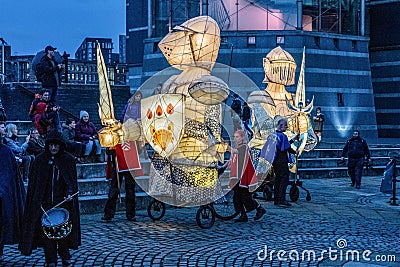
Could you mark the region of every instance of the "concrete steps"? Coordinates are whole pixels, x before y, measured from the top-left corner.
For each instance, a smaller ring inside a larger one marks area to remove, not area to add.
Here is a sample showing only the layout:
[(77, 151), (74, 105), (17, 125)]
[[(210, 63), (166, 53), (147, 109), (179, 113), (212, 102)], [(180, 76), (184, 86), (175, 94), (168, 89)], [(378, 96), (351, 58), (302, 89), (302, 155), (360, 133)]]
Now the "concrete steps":
[[(304, 179), (321, 178), (329, 178), (348, 177), (346, 166), (338, 166), (338, 161), (340, 158), (344, 142), (327, 142), (323, 141), (312, 151), (303, 153), (299, 159), (298, 170), (300, 177)], [(90, 163), (86, 164), (77, 164), (77, 173), (80, 193), (81, 213), (102, 212), (106, 201), (110, 182), (105, 179), (105, 173), (106, 163)], [(371, 154), (372, 166), (369, 170), (363, 169), (363, 175), (368, 176), (382, 176), (386, 165), (390, 157), (396, 155), (400, 155), (400, 144), (369, 144)], [(144, 172), (144, 176), (136, 177), (136, 200), (138, 209), (147, 208), (147, 203), (151, 198), (145, 192), (148, 188), (149, 178), (148, 178), (151, 162), (143, 158), (141, 161)], [(25, 139), (26, 133), (34, 125), (29, 121), (12, 121), (19, 129), (22, 143)], [(123, 209), (124, 205), (125, 192), (123, 183), (121, 189), (121, 197), (122, 203), (118, 205), (118, 208)], [(222, 183), (226, 185), (228, 183), (229, 173), (227, 170), (222, 177), (225, 178)], [(104, 158), (104, 149), (102, 156)]]
[[(329, 178), (348, 177), (347, 170), (347, 166), (338, 166), (338, 160), (340, 159), (344, 143), (320, 143), (315, 149), (309, 152), (304, 152), (299, 159), (298, 172), (301, 178), (309, 179), (316, 178), (321, 178), (325, 177)], [(363, 168), (363, 176), (382, 176), (385, 168), (390, 158), (395, 155), (400, 155), (400, 145), (392, 144), (374, 144), (369, 145), (371, 157), (371, 163), (372, 165), (369, 169)]]
[[(299, 176), (304, 179), (323, 178), (343, 178), (348, 177), (347, 171), (347, 167), (345, 165), (344, 167), (322, 168), (299, 168), (298, 171)], [(385, 166), (373, 166), (373, 167), (367, 170), (364, 167), (363, 172), (363, 176), (383, 176), (383, 171), (384, 173)]]
[[(303, 158), (305, 159), (300, 158), (299, 161), (299, 166), (301, 169), (310, 168), (333, 168), (338, 167), (338, 161), (341, 158), (337, 157), (332, 157), (334, 158)], [(389, 159), (389, 157), (371, 157), (372, 163), (375, 166), (384, 166), (388, 163)]]
[[(107, 199), (107, 194), (100, 194), (102, 195), (81, 196), (79, 197), (80, 211), (83, 214), (103, 212)], [(148, 204), (151, 199), (152, 198), (143, 192), (136, 192), (136, 209), (147, 209)], [(125, 194), (123, 191), (121, 194), (121, 202), (117, 200), (117, 211), (121, 210), (125, 210)]]
[[(107, 201), (110, 184), (110, 180), (106, 180), (105, 175), (106, 163), (89, 163), (85, 164), (77, 164), (78, 187), (80, 192), (79, 195), (81, 213), (87, 213), (102, 212)], [(151, 197), (146, 194), (139, 185), (136, 185), (136, 205), (137, 209), (146, 209)], [(142, 159), (141, 161), (142, 167), (146, 176), (145, 176), (144, 180), (148, 180), (151, 161)], [(121, 185), (121, 202), (117, 206), (117, 210), (124, 209), (125, 195), (125, 185), (124, 181)], [(143, 179), (142, 177), (137, 177), (138, 180)]]

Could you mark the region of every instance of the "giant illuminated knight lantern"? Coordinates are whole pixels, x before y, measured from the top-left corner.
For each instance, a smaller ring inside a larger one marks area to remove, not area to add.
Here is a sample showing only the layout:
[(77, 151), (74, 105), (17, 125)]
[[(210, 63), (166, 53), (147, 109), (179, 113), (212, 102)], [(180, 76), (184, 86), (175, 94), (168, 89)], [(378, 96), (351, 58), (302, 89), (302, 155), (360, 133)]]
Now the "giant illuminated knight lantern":
[(211, 75), (212, 69), (217, 58), (220, 41), (220, 31), (218, 25), (211, 17), (205, 16), (193, 18), (174, 28), (159, 44), (160, 49), (172, 67), (182, 71), (181, 73), (170, 77), (163, 85), (162, 93), (142, 100), (142, 114), (143, 134), (156, 152), (152, 160), (150, 180), (150, 193), (155, 192), (166, 197), (162, 201), (179, 206), (184, 205), (197, 205), (210, 202), (221, 196), (217, 186), (218, 175), (216, 167), (226, 149), (226, 145), (221, 141), (221, 102), (228, 96), (228, 86), (220, 79)]
[[(271, 167), (275, 152), (275, 141), (274, 136), (276, 120), (280, 117), (287, 117), (289, 127), (286, 133), (290, 139), (299, 136), (298, 140), (294, 144), (296, 150), (300, 150), (300, 155), (303, 150), (307, 151), (314, 148), (316, 144), (316, 138), (311, 126), (308, 115), (312, 111), (313, 105), (313, 101), (305, 107), (305, 85), (304, 80), (305, 54), (303, 51), (303, 58), (296, 93), (294, 96), (286, 90), (286, 86), (293, 85), (295, 82), (296, 63), (291, 55), (280, 47), (276, 47), (263, 59), (263, 65), (265, 74), (264, 83), (268, 83), (267, 88), (263, 91), (255, 91), (250, 94), (247, 101), (253, 110), (252, 121), (254, 136), (248, 145), (252, 148), (254, 158), (257, 162), (257, 172), (259, 176), (259, 181), (263, 179)], [(264, 158), (258, 158), (258, 154), (264, 144), (268, 144), (263, 149)], [(295, 166), (291, 169), (295, 171)]]

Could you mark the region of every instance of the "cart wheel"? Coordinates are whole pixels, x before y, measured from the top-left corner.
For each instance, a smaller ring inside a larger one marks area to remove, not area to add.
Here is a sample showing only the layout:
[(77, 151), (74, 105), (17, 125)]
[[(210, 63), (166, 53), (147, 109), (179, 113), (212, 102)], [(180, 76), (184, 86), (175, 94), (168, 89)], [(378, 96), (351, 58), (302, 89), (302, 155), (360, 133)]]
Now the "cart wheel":
[(273, 190), (271, 186), (270, 185), (266, 185), (263, 190), (263, 195), (264, 199), (268, 201), (272, 200)]
[(213, 207), (215, 214), (215, 215), (218, 219), (225, 220), (230, 220), (234, 218), (238, 215), (239, 212), (236, 212), (234, 207), (233, 200), (233, 191), (229, 191), (226, 195), (217, 200), (213, 203)]
[(166, 204), (155, 199), (154, 199), (150, 201), (147, 208), (148, 216), (154, 221), (160, 220), (165, 214), (166, 209), (165, 205)]
[(289, 194), (291, 201), (296, 202), (299, 198), (299, 190), (297, 186), (293, 185), (290, 190)]
[(311, 195), (308, 193), (306, 197), (306, 201), (311, 201)]
[(196, 214), (196, 221), (198, 226), (203, 229), (208, 229), (212, 227), (215, 221), (215, 214), (213, 208), (209, 205), (202, 205), (204, 206), (200, 206)]

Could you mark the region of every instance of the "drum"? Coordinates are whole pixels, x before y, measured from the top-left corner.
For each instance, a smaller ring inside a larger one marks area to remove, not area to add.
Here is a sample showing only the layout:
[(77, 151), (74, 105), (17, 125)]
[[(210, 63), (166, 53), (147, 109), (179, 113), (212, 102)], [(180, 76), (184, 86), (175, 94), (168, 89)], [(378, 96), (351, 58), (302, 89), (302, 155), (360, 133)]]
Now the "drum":
[(69, 219), (69, 213), (66, 209), (62, 208), (53, 208), (46, 212), (41, 218), (42, 222), (42, 227), (45, 234), (49, 239), (54, 239), (56, 240), (64, 238), (70, 234), (72, 230), (72, 224)]

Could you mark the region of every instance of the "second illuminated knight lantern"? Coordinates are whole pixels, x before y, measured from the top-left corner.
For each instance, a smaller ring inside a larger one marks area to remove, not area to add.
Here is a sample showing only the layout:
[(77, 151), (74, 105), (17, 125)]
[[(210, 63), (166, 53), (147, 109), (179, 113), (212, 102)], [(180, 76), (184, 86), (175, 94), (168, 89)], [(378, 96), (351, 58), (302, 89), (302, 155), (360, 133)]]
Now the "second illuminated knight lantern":
[[(249, 95), (248, 102), (253, 110), (252, 119), (254, 136), (249, 145), (252, 149), (254, 158), (257, 162), (257, 171), (260, 181), (267, 174), (272, 164), (275, 152), (275, 141), (274, 134), (276, 125), (274, 125), (274, 118), (284, 117), (288, 117), (288, 130), (285, 134), (292, 138), (298, 135), (299, 139), (295, 145), (300, 152), (314, 148), (316, 144), (316, 139), (311, 126), (308, 115), (311, 111), (313, 107), (313, 101), (305, 107), (305, 85), (304, 80), (305, 54), (303, 50), (303, 57), (296, 93), (294, 96), (286, 90), (286, 86), (295, 84), (295, 77), (296, 63), (291, 55), (280, 47), (276, 47), (264, 58), (263, 62), (265, 77), (263, 82), (268, 84), (267, 88), (263, 91), (257, 91), (253, 92)], [(263, 146), (265, 151), (263, 151), (264, 158), (258, 158), (258, 154)], [(295, 170), (295, 164), (293, 170)]]
[(220, 31), (218, 25), (210, 16), (200, 16), (189, 20), (173, 29), (158, 45), (171, 66), (182, 71), (180, 74), (171, 76), (163, 85), (162, 93), (142, 100), (142, 120), (144, 135), (156, 152), (152, 161), (150, 180), (150, 193), (165, 195), (163, 201), (179, 206), (183, 205), (188, 206), (208, 203), (222, 196), (222, 192), (218, 188), (217, 184), (218, 178), (217, 165), (226, 148), (225, 144), (221, 142), (221, 102), (227, 97), (229, 90), (227, 85), (220, 79), (211, 75), (212, 69), (216, 60), (220, 43)]

